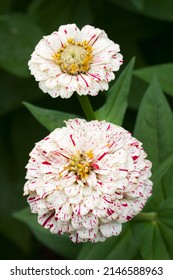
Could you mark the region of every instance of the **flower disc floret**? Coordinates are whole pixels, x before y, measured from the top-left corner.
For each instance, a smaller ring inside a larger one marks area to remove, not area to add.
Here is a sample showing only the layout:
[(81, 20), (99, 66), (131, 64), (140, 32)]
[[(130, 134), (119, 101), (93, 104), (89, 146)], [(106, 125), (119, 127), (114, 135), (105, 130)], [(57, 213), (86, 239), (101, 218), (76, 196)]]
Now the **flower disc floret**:
[(122, 224), (130, 220), (142, 210), (146, 202), (152, 191), (152, 183), (149, 179), (151, 175), (151, 162), (147, 159), (141, 143), (123, 128), (104, 121), (94, 121), (88, 122), (81, 119), (68, 120), (65, 127), (56, 129), (45, 138), (36, 144), (30, 154), (30, 158), (26, 167), (27, 169), (26, 181), (24, 188), (24, 195), (28, 195), (28, 202), (32, 212), (38, 214), (38, 222), (53, 233), (58, 234), (69, 233), (70, 237), (73, 242), (84, 242), (89, 241), (93, 242), (104, 241), (107, 237), (119, 235), (122, 228)]
[(75, 155), (74, 155), (70, 158), (69, 163), (67, 167), (65, 167), (65, 170), (68, 170), (69, 172), (73, 171), (77, 176), (78, 178), (82, 180), (82, 179), (85, 180), (88, 176), (90, 172), (92, 167), (91, 164), (91, 160), (93, 156), (93, 152), (91, 151), (87, 152), (83, 153), (85, 154), (79, 152)]
[(69, 98), (75, 91), (80, 95), (97, 95), (99, 91), (108, 90), (108, 83), (115, 78), (114, 71), (118, 71), (120, 66), (122, 63), (122, 55), (118, 52), (120, 51), (119, 46), (109, 39), (104, 31), (89, 25), (84, 26), (81, 30), (74, 24), (68, 24), (60, 27), (58, 31), (53, 32), (51, 35), (45, 36), (43, 38), (37, 45), (28, 64), (31, 72), (39, 83), (40, 88), (45, 92), (50, 94), (53, 97), (61, 96), (63, 98)]
[(79, 43), (81, 42), (75, 43), (73, 39), (67, 39), (68, 45), (64, 45), (59, 51), (52, 56), (56, 64), (60, 66), (62, 72), (67, 73), (70, 75), (75, 75), (83, 73), (87, 73), (90, 67), (90, 65), (92, 61), (92, 47), (85, 41), (81, 43)]

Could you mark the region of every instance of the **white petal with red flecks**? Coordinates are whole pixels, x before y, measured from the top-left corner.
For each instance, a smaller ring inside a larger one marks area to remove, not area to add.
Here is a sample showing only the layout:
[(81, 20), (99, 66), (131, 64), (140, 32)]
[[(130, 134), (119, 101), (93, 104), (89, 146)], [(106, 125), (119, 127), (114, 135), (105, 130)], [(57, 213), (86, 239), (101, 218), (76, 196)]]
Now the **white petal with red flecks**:
[[(115, 78), (113, 71), (118, 71), (122, 62), (122, 56), (119, 52), (120, 50), (119, 45), (110, 40), (104, 31), (89, 25), (84, 26), (81, 30), (74, 24), (69, 24), (63, 25), (58, 30), (47, 36), (44, 36), (36, 46), (34, 51), (28, 64), (31, 73), (39, 83), (39, 86), (42, 91), (49, 94), (54, 98), (60, 96), (63, 98), (70, 98), (75, 91), (80, 95), (97, 95), (99, 91), (108, 90), (108, 83)], [(93, 49), (92, 53), (93, 57), (89, 69), (86, 73), (81, 73), (73, 75), (63, 72), (59, 65), (54, 62), (53, 56), (66, 44), (68, 44), (68, 39), (74, 39), (75, 43), (86, 41)]]
[(108, 237), (115, 236), (120, 234), (122, 228), (122, 224), (120, 224), (116, 222), (111, 222), (109, 223), (108, 223), (100, 225), (100, 230), (103, 235), (103, 236)]
[(72, 209), (68, 202), (66, 203), (65, 203), (60, 207), (58, 209), (56, 208), (55, 218), (56, 220), (65, 221), (69, 221), (71, 219)]
[[(56, 234), (60, 234), (69, 233), (71, 240), (75, 242), (95, 242), (104, 241), (105, 238), (119, 234), (121, 230), (122, 224), (130, 220), (142, 210), (148, 198), (152, 192), (152, 183), (149, 179), (151, 175), (151, 162), (146, 159), (146, 154), (143, 150), (141, 142), (131, 136), (129, 132), (120, 127), (104, 121), (95, 121), (87, 122), (81, 119), (74, 119), (66, 122), (66, 126), (61, 129), (56, 129), (41, 141), (36, 144), (35, 148), (31, 151), (29, 161), (26, 167), (27, 169), (26, 182), (24, 188), (24, 195), (29, 195), (28, 202), (33, 213), (38, 213), (38, 220), (41, 225)], [(68, 170), (70, 158), (78, 153), (86, 154), (88, 151), (92, 151), (93, 157), (89, 158), (91, 170), (86, 178), (81, 178), (73, 171)]]

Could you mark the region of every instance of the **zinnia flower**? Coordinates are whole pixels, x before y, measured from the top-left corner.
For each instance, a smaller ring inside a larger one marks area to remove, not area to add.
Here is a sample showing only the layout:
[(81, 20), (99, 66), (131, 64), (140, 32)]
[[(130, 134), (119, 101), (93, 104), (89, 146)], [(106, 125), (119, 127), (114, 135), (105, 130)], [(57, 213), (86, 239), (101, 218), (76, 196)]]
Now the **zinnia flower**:
[(42, 40), (38, 44), (35, 49), (28, 64), (31, 72), (39, 83), (39, 86), (43, 92), (49, 93), (53, 97), (61, 96), (63, 98), (69, 98), (75, 91), (80, 95), (97, 95), (99, 91), (108, 90), (108, 82), (115, 78), (113, 71), (117, 71), (122, 63), (122, 56), (119, 52), (119, 45), (108, 39), (107, 35), (104, 31), (89, 25), (84, 26), (80, 31), (75, 24), (68, 24), (60, 27), (58, 31), (48, 36), (44, 36)]
[(145, 159), (146, 155), (142, 147), (142, 144), (123, 128), (104, 121), (92, 121), (88, 122), (81, 119), (74, 119), (66, 122), (66, 127), (56, 129), (45, 138), (36, 144), (30, 155), (29, 163), (27, 165), (27, 173), (26, 177), (27, 181), (24, 187), (24, 195), (29, 195), (28, 202), (33, 213), (38, 213), (38, 221), (44, 228), (49, 228), (52, 233), (59, 234), (69, 233), (70, 237), (73, 242), (81, 242), (92, 241), (90, 242), (104, 241), (107, 237), (116, 236), (121, 232), (122, 224), (130, 220), (142, 210), (147, 199), (151, 195), (152, 183), (149, 179), (151, 175), (151, 162)]

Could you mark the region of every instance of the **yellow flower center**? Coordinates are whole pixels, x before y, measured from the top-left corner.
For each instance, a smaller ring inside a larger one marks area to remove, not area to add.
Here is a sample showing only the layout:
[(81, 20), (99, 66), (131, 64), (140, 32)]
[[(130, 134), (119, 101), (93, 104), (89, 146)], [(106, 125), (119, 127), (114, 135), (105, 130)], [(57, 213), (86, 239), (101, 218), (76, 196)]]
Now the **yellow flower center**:
[(79, 152), (71, 157), (67, 168), (69, 171), (73, 171), (79, 178), (80, 179), (86, 179), (88, 176), (92, 168), (91, 164), (93, 159), (94, 155), (92, 150), (89, 150), (83, 154), (79, 153)]
[(92, 52), (92, 46), (91, 46), (86, 42), (88, 41), (79, 42), (75, 42), (74, 39), (68, 39), (67, 42), (69, 44), (66, 44), (52, 56), (56, 64), (59, 65), (62, 71), (71, 75), (76, 75), (81, 73), (85, 73), (89, 70), (91, 62), (93, 57)]

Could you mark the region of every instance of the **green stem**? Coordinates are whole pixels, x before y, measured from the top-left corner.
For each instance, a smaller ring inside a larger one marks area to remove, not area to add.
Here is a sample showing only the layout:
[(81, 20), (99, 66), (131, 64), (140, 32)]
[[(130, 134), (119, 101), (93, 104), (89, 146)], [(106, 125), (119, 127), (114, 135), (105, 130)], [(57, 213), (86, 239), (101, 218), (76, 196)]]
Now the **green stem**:
[(95, 120), (96, 118), (95, 114), (91, 105), (89, 99), (87, 95), (83, 95), (81, 96), (77, 95), (78, 97), (78, 99), (83, 110), (88, 120)]
[(149, 213), (145, 212), (142, 212), (138, 214), (133, 220), (138, 221), (155, 221), (157, 217), (157, 213), (155, 212), (147, 212)]

